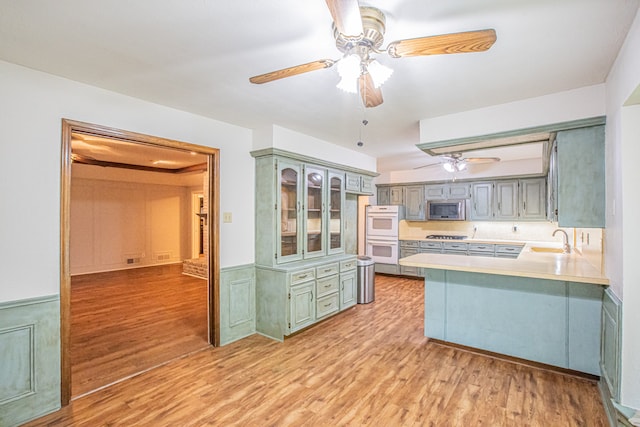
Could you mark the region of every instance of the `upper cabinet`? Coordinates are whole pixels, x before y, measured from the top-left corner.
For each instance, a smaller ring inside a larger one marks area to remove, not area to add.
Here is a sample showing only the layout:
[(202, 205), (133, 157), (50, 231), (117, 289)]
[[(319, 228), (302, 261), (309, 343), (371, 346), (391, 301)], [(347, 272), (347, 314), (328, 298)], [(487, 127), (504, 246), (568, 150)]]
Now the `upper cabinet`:
[(604, 146), (605, 134), (604, 125), (600, 125), (558, 132), (556, 138), (555, 168), (557, 184), (557, 192), (554, 199), (558, 224), (561, 227), (598, 228), (605, 228), (605, 177)]
[(494, 219), (499, 220), (517, 220), (519, 216), (518, 184), (518, 180), (508, 180), (506, 181), (496, 181), (494, 188)]
[(376, 204), (381, 206), (388, 205), (404, 205), (404, 186), (377, 186), (377, 200)]
[(526, 220), (546, 220), (546, 178), (527, 178), (512, 180), (501, 180), (472, 183), (471, 215), (470, 220)]
[(453, 183), (451, 184), (433, 184), (425, 186), (425, 200), (437, 200), (460, 199), (466, 199), (470, 198), (470, 183)]
[(547, 218), (546, 205), (547, 207), (546, 199), (547, 195), (545, 178), (534, 178), (530, 179), (520, 180), (519, 197), (519, 204), (520, 219), (525, 220), (543, 220)]
[(328, 177), (329, 183), (329, 222), (328, 226), (329, 230), (329, 243), (328, 254), (339, 253), (344, 252), (344, 228), (343, 209), (345, 202), (345, 194), (343, 190), (344, 186), (344, 174), (336, 171), (329, 171)]
[(369, 195), (373, 195), (373, 190), (372, 177), (358, 174), (350, 173), (348, 172), (345, 174), (346, 184), (345, 188), (347, 192), (352, 193)]
[(346, 192), (347, 175), (355, 175), (362, 178), (366, 172), (352, 174), (349, 169), (343, 170), (333, 164), (318, 162), (306, 162), (304, 157), (278, 155), (265, 150), (252, 153), (255, 157), (256, 171), (255, 191), (256, 203), (255, 225), (256, 223), (255, 251), (256, 265), (273, 267), (295, 262), (322, 261), (322, 257), (345, 254), (345, 243), (355, 239), (355, 227), (348, 228), (348, 224), (353, 224), (357, 216), (357, 196)]
[(292, 163), (283, 161), (278, 163), (277, 168), (277, 174), (279, 178), (279, 196), (276, 207), (276, 212), (279, 213), (279, 220), (276, 224), (277, 234), (279, 237), (275, 255), (278, 260), (282, 262), (298, 260), (302, 258), (302, 249), (303, 245), (302, 236), (302, 205), (303, 195), (301, 183), (302, 173), (302, 165), (299, 163)]
[(470, 217), (471, 220), (493, 220), (493, 182), (477, 182), (472, 184), (471, 210)]
[(425, 220), (424, 199), (424, 195), (425, 187), (422, 185), (416, 185), (414, 186), (406, 186), (404, 189), (405, 220)]
[(307, 202), (303, 207), (303, 213), (305, 221), (305, 227), (303, 235), (305, 251), (303, 255), (306, 259), (325, 255), (326, 249), (326, 187), (326, 177), (327, 173), (326, 169), (305, 166), (305, 196), (303, 200)]

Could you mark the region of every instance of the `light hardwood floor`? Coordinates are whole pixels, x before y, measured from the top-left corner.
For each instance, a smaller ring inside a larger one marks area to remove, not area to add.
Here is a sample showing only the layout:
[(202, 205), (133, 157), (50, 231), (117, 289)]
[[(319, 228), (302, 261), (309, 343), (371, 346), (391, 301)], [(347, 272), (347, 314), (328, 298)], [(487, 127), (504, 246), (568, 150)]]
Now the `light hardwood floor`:
[(208, 346), (207, 327), (207, 280), (182, 275), (182, 264), (169, 265), (76, 276), (71, 279), (71, 338), (72, 396), (78, 396), (181, 356)]
[(62, 410), (33, 422), (28, 426), (302, 426), (335, 426), (358, 425), (391, 426), (606, 426), (607, 422), (595, 382), (588, 380), (506, 361), (431, 342), (423, 336), (423, 283), (419, 280), (393, 278), (377, 275), (376, 280), (376, 302), (365, 305), (359, 305), (285, 340), (281, 343), (256, 335), (220, 348), (208, 348), (76, 400)]

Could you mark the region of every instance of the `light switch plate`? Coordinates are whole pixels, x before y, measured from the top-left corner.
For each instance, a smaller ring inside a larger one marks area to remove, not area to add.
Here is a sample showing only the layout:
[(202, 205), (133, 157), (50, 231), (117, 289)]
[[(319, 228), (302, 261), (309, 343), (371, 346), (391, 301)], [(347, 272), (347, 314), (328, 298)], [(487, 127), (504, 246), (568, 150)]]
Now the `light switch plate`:
[(231, 223), (232, 221), (232, 213), (230, 212), (224, 212), (223, 215), (223, 222), (226, 223)]

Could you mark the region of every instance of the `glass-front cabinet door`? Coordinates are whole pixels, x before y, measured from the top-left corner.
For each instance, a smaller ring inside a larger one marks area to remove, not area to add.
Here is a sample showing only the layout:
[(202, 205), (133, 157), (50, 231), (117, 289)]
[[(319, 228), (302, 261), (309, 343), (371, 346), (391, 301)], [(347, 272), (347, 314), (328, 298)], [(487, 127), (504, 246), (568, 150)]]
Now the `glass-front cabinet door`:
[(280, 182), (280, 188), (279, 203), (277, 207), (280, 221), (277, 221), (277, 231), (279, 238), (277, 250), (277, 262), (280, 263), (294, 261), (302, 258), (302, 248), (303, 242), (301, 230), (302, 230), (302, 190), (301, 185), (302, 179), (302, 168), (300, 164), (282, 162), (278, 162), (278, 174)]
[(326, 230), (325, 217), (325, 211), (326, 205), (325, 201), (326, 175), (326, 170), (322, 169), (307, 167), (305, 170), (305, 199), (306, 205), (304, 211), (306, 215), (305, 230), (305, 247), (304, 258), (310, 258), (325, 255), (326, 251), (325, 246), (325, 234)]
[(329, 202), (329, 222), (328, 226), (329, 230), (329, 244), (328, 253), (331, 254), (344, 252), (344, 230), (343, 211), (345, 196), (344, 190), (345, 186), (344, 179), (344, 173), (329, 172), (328, 176), (329, 182), (329, 194), (328, 198)]

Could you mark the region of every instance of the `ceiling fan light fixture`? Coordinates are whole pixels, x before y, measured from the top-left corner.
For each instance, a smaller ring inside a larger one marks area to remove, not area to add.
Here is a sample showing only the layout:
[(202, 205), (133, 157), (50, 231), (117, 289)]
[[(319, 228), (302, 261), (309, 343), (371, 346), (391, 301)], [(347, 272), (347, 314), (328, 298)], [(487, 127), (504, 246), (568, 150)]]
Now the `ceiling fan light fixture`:
[(457, 162), (455, 166), (456, 170), (459, 171), (464, 171), (462, 170), (466, 169), (466, 163), (464, 162)]
[(446, 171), (451, 173), (455, 171), (455, 169), (452, 163), (446, 162), (447, 163), (443, 163), (443, 167), (445, 170)]
[(339, 61), (337, 65), (338, 74), (341, 78), (340, 82), (337, 85), (338, 88), (346, 92), (356, 94), (358, 90), (357, 80), (361, 72), (361, 61), (359, 56), (355, 54), (351, 54), (346, 56)]
[(384, 83), (388, 80), (393, 73), (393, 69), (390, 68), (380, 63), (376, 60), (371, 60), (367, 66), (368, 71), (374, 83), (374, 87), (378, 88)]
[(343, 77), (339, 82), (337, 85), (337, 88), (348, 93), (357, 94), (358, 90), (357, 79), (355, 78), (349, 78)]
[(357, 79), (361, 72), (361, 60), (359, 56), (355, 54), (351, 54), (346, 56), (339, 61), (337, 65), (337, 71), (341, 78)]

